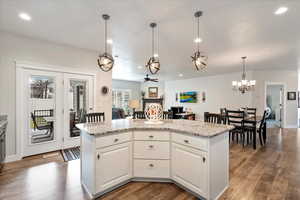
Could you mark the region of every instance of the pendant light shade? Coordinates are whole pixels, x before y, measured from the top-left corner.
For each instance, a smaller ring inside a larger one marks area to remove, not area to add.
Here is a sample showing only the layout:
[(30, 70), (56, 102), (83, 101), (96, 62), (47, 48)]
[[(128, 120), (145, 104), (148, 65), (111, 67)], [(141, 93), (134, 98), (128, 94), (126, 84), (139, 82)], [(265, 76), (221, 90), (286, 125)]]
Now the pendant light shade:
[(201, 11), (197, 11), (194, 16), (196, 17), (197, 21), (197, 39), (195, 40), (197, 43), (197, 51), (193, 54), (195, 55), (191, 56), (192, 60), (193, 63), (196, 68), (197, 71), (205, 69), (207, 67), (207, 63), (208, 57), (202, 54), (204, 53), (200, 52), (200, 44), (201, 40), (200, 37), (199, 22), (200, 18), (203, 14), (203, 12)]
[(151, 74), (157, 74), (160, 69), (160, 63), (158, 55), (156, 56), (155, 57), (154, 50), (154, 28), (158, 26), (157, 25), (156, 23), (151, 23), (150, 26), (152, 29), (152, 55), (148, 61), (146, 65), (146, 66), (149, 70)]
[(98, 63), (99, 68), (105, 72), (106, 72), (110, 71), (113, 67), (114, 63), (114, 59), (113, 58), (107, 51), (107, 21), (109, 20), (110, 16), (106, 14), (105, 14), (102, 16), (105, 22), (105, 52), (101, 55), (99, 55), (99, 57), (97, 61)]

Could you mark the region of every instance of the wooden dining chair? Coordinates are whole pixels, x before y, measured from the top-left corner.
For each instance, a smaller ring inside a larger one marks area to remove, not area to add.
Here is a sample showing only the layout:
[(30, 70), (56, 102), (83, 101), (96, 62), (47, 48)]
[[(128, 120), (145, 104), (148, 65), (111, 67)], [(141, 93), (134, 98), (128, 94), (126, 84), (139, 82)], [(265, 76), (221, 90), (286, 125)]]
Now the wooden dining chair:
[(169, 119), (173, 119), (173, 112), (171, 111), (164, 111), (163, 114), (163, 119), (165, 120)]
[(222, 122), (221, 116), (220, 114), (205, 112), (204, 115), (204, 122), (213, 123), (221, 124)]
[(145, 115), (143, 111), (135, 111), (133, 114), (133, 119), (145, 119)]
[(91, 113), (85, 114), (85, 118), (87, 123), (93, 123), (104, 122), (105, 120), (105, 113), (103, 112), (100, 112), (96, 113)]
[(244, 126), (245, 112), (243, 111), (231, 110), (227, 110), (226, 112), (226, 116), (228, 125), (231, 125), (235, 127), (234, 129), (229, 132), (229, 141), (231, 137), (233, 142), (235, 136), (238, 143), (239, 139), (239, 135), (240, 135), (244, 146), (245, 138)]

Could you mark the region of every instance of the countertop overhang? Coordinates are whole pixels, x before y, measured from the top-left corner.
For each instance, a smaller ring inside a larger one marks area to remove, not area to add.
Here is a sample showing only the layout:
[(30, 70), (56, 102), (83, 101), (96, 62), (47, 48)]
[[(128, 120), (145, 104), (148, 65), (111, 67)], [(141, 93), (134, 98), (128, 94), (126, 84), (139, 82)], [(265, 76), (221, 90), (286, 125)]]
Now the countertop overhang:
[(91, 135), (98, 136), (102, 136), (119, 133), (127, 131), (141, 130), (148, 131), (169, 131), (186, 134), (194, 136), (205, 137), (213, 137), (224, 133), (234, 128), (235, 127), (227, 125), (219, 124), (208, 123), (201, 121), (181, 120), (164, 120), (162, 124), (146, 124), (144, 120), (120, 119), (116, 120), (112, 120), (111, 122), (99, 123), (87, 123), (77, 124), (76, 127), (82, 130)]

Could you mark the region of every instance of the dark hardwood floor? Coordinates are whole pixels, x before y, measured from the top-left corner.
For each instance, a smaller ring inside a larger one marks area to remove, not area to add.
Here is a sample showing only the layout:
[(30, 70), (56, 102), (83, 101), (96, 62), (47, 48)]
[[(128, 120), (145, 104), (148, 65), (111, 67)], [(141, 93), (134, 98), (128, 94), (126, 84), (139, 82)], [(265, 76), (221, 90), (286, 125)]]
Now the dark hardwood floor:
[[(230, 186), (220, 199), (225, 200), (262, 200), (260, 199), (296, 200), (300, 200), (300, 132), (296, 129), (268, 129), (268, 142), (266, 147), (258, 148), (255, 152), (250, 146), (243, 149), (241, 145), (233, 144), (230, 148)], [(64, 162), (59, 152), (55, 152), (47, 154), (29, 157), (17, 162), (6, 164), (2, 173), (0, 173), (0, 200), (86, 200), (88, 198), (80, 185), (79, 161)], [(163, 183), (149, 183), (140, 182), (136, 183), (130, 183), (98, 199), (105, 200), (109, 200), (113, 199), (122, 200), (191, 200), (196, 198), (173, 184)]]

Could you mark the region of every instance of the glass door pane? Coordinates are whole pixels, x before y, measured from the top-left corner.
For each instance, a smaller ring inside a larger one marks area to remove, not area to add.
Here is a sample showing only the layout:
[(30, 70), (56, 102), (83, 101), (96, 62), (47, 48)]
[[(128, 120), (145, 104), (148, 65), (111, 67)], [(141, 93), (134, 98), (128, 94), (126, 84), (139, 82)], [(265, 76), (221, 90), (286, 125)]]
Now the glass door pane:
[(55, 140), (54, 128), (56, 124), (55, 123), (55, 99), (56, 90), (55, 81), (54, 77), (46, 76), (34, 75), (30, 75), (29, 80), (29, 103), (28, 107), (30, 119), (29, 122), (28, 143), (29, 145), (42, 143), (51, 141)]
[(69, 108), (69, 137), (77, 137), (81, 134), (78, 128), (76, 128), (76, 124), (85, 122), (85, 117), (84, 117), (87, 112), (88, 107), (87, 100), (88, 97), (87, 94), (88, 89), (87, 84), (88, 86), (87, 80), (69, 80), (68, 102)]

